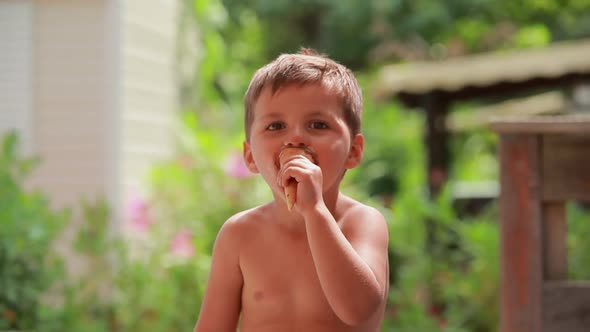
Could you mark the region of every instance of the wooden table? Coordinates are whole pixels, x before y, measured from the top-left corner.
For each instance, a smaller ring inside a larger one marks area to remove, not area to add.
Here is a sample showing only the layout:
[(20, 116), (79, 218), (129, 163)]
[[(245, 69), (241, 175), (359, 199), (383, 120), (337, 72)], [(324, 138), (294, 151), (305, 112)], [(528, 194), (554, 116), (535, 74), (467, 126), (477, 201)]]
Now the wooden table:
[(499, 157), (500, 161), (500, 196), (499, 200), (501, 239), (500, 332), (590, 332), (590, 282), (567, 281), (567, 259), (566, 240), (567, 228), (565, 202), (570, 201), (590, 201), (590, 115), (577, 115), (498, 118), (491, 121), (491, 128), (500, 135)]

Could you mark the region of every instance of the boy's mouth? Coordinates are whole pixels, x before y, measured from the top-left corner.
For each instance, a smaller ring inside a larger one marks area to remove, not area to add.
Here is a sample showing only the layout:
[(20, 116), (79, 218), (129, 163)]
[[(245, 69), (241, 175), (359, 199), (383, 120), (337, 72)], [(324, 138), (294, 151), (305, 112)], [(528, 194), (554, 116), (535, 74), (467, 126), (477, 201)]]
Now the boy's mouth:
[(289, 146), (282, 149), (277, 157), (276, 162), (277, 169), (280, 169), (282, 165), (288, 158), (296, 155), (300, 155), (308, 159), (313, 163), (317, 165), (316, 159), (314, 156), (314, 154), (309, 147), (293, 147)]
[[(308, 148), (292, 147), (286, 147), (280, 151), (279, 156), (279, 167), (281, 167), (289, 160), (296, 157), (302, 157), (307, 159), (315, 163), (315, 159), (311, 152)], [(291, 178), (288, 182), (284, 188), (284, 193), (287, 206), (288, 209), (290, 212), (295, 204), (297, 193), (297, 184), (295, 179)]]

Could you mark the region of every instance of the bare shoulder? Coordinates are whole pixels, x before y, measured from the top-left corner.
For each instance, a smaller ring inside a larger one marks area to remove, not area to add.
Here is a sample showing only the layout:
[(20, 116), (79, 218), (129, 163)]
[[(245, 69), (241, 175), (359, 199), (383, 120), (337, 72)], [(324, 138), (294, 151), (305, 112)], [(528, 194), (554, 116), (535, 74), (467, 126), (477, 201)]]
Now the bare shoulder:
[(264, 209), (264, 206), (259, 206), (247, 210), (241, 211), (233, 215), (226, 220), (223, 224), (219, 230), (219, 236), (224, 235), (235, 238), (244, 236), (244, 232), (252, 229), (252, 228), (256, 227), (256, 221), (260, 219), (263, 214), (262, 210)]
[(249, 234), (252, 232), (256, 232), (256, 229), (265, 215), (266, 206), (260, 206), (239, 212), (233, 215), (226, 220), (221, 227), (217, 236), (217, 241), (222, 242), (226, 245), (231, 246), (235, 248), (241, 245), (244, 239), (247, 239)]
[(345, 197), (341, 214), (341, 223), (342, 231), (346, 234), (351, 232), (354, 233), (360, 232), (381, 233), (387, 237), (388, 231), (388, 227), (386, 219), (382, 213), (377, 208), (367, 205), (348, 197)]

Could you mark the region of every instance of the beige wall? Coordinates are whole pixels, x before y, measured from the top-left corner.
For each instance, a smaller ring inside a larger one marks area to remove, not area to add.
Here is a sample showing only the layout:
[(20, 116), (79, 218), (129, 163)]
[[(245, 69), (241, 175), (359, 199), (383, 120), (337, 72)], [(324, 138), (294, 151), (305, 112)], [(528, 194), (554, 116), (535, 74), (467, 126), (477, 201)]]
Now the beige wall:
[(32, 31), (33, 14), (31, 1), (23, 0), (0, 0), (0, 7), (0, 136), (9, 131), (14, 130), (18, 131), (22, 148), (27, 154), (32, 152), (32, 142), (33, 136), (31, 116), (32, 108), (32, 46), (33, 42)]
[(122, 39), (122, 76), (121, 105), (122, 109), (121, 128), (121, 173), (120, 184), (122, 188), (123, 202), (127, 202), (133, 191), (146, 191), (143, 187), (149, 166), (155, 162), (170, 157), (173, 150), (173, 128), (178, 110), (177, 98), (178, 94), (175, 74), (178, 0), (129, 0), (124, 2), (121, 33)]
[(144, 191), (147, 170), (156, 161), (169, 158), (174, 148), (173, 128), (178, 110), (176, 76), (176, 51), (178, 0), (0, 0), (0, 111), (0, 132), (16, 127), (23, 133), (31, 152), (41, 156), (42, 162), (30, 184), (45, 189), (56, 207), (76, 206), (80, 198), (87, 197), (106, 196), (115, 211), (116, 220), (120, 220), (131, 191)]
[(33, 53), (34, 82), (33, 123), (36, 151), (43, 159), (33, 183), (41, 186), (49, 193), (54, 204), (58, 206), (69, 206), (76, 203), (82, 197), (92, 198), (98, 195), (107, 195), (110, 187), (110, 169), (113, 159), (109, 152), (110, 135), (114, 134), (108, 115), (112, 112), (113, 84), (110, 80), (110, 70), (114, 63), (112, 50), (113, 38), (108, 22), (109, 1), (97, 0), (58, 0), (46, 1), (35, 1), (33, 31), (35, 42)]

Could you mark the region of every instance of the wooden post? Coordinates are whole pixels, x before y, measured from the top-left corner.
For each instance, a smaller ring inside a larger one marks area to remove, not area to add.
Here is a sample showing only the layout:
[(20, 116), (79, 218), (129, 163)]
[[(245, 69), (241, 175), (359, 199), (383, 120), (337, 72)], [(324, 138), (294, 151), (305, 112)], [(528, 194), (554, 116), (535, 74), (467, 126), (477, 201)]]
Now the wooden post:
[(448, 177), (449, 155), (448, 139), (449, 135), (445, 124), (449, 109), (449, 101), (443, 94), (435, 92), (430, 92), (424, 99), (423, 106), (426, 112), (426, 135), (425, 139), (427, 154), (427, 168), (428, 188), (431, 197), (436, 197), (444, 185)]
[(539, 179), (539, 146), (537, 136), (529, 135), (503, 135), (500, 140), (500, 150), (501, 194), (499, 200), (500, 205), (501, 263), (501, 305), (500, 332), (541, 332), (542, 261), (541, 256), (541, 214)]
[[(448, 174), (448, 163), (449, 159), (448, 150), (448, 132), (446, 126), (446, 117), (448, 113), (449, 100), (442, 94), (436, 92), (432, 92), (424, 97), (422, 104), (426, 114), (425, 146), (427, 154), (427, 168), (428, 190), (431, 199), (435, 199), (442, 189), (447, 180)], [(426, 236), (425, 250), (427, 254), (434, 258), (439, 251), (437, 245), (435, 222), (430, 219), (424, 220)], [(425, 295), (425, 306), (430, 306), (435, 305), (432, 298), (433, 288), (432, 280), (430, 280)], [(432, 271), (430, 271), (431, 276), (432, 278)]]

